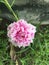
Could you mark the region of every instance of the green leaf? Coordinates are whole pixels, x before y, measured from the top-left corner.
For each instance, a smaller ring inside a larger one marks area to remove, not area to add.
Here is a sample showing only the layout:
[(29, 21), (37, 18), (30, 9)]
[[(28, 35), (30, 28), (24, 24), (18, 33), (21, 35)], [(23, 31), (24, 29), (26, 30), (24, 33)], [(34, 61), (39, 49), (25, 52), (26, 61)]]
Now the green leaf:
[(3, 64), (0, 60), (0, 65), (4, 65)]
[(4, 34), (5, 32), (4, 31), (0, 31), (0, 35)]
[(0, 2), (4, 3), (4, 1), (2, 0), (0, 0)]

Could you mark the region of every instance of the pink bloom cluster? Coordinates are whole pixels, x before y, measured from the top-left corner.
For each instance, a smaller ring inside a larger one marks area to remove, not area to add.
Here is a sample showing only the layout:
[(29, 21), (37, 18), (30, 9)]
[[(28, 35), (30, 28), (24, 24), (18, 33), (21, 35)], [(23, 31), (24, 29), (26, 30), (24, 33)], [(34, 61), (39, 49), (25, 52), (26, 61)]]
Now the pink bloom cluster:
[(19, 47), (23, 47), (21, 46), (25, 47), (30, 45), (31, 42), (32, 44), (36, 30), (36, 27), (34, 25), (27, 23), (28, 22), (22, 19), (21, 19), (16, 22), (11, 23), (8, 27), (7, 30), (7, 36), (9, 37), (9, 41), (14, 45)]

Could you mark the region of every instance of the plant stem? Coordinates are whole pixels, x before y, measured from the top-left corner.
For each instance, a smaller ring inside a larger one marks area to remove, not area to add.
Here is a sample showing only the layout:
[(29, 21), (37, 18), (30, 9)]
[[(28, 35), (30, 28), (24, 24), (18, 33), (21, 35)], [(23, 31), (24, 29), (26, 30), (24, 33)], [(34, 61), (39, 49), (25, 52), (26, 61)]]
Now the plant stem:
[(7, 0), (4, 0), (4, 3), (13, 15), (14, 16), (17, 21), (18, 19), (18, 17), (17, 16), (11, 7)]
[(16, 65), (19, 65), (17, 59), (16, 60)]
[(14, 48), (12, 44), (10, 44), (10, 56), (11, 58), (10, 65), (13, 65), (13, 60), (14, 52)]
[(14, 65), (13, 62), (13, 60), (11, 58), (10, 65)]
[(15, 1), (16, 0), (13, 0), (11, 6), (12, 7)]

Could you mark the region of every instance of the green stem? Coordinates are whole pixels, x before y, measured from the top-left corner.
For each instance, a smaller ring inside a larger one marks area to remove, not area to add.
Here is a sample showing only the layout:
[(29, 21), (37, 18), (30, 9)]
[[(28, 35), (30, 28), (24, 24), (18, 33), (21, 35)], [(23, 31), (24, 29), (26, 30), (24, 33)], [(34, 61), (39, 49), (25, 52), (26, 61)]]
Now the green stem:
[(14, 65), (13, 62), (13, 60), (11, 58), (10, 65)]
[(11, 7), (12, 7), (15, 1), (16, 0), (13, 0), (12, 5), (11, 3)]
[(13, 53), (14, 49), (14, 48), (12, 44), (10, 44), (10, 56), (11, 58), (10, 65), (13, 65), (13, 55), (14, 51)]
[(14, 16), (17, 21), (18, 19), (18, 17), (17, 16), (11, 7), (7, 0), (4, 0), (4, 3), (13, 15)]

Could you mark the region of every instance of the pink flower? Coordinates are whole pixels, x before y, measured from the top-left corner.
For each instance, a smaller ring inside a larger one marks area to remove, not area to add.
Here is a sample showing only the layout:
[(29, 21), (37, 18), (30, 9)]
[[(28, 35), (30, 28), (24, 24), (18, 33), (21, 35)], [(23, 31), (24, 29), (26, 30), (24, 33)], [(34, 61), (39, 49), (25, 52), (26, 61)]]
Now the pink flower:
[(27, 23), (28, 22), (22, 19), (21, 19), (16, 22), (11, 23), (8, 27), (7, 30), (7, 36), (9, 37), (9, 41), (14, 45), (19, 47), (23, 47), (21, 46), (25, 47), (30, 45), (30, 43), (32, 43), (35, 35), (36, 29), (36, 27), (34, 25)]

